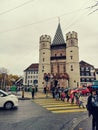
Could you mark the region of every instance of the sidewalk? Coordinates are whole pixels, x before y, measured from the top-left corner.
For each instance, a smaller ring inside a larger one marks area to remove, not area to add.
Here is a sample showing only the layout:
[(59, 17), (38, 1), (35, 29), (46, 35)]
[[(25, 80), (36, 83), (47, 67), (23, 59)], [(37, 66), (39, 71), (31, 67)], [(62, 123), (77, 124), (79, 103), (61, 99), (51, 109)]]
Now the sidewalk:
[(81, 121), (73, 130), (79, 130), (79, 128), (83, 128), (80, 130), (92, 130), (92, 117), (87, 117), (87, 118)]
[[(27, 100), (32, 99), (32, 97), (31, 92), (24, 92), (24, 98), (22, 98), (22, 91), (18, 91), (20, 92), (17, 92), (16, 96), (17, 96), (19, 100)], [(34, 99), (41, 98), (39, 99), (43, 98), (46, 98), (46, 94), (45, 94), (42, 92), (36, 92), (34, 97), (36, 98)], [(47, 98), (52, 98), (52, 95), (49, 93)]]

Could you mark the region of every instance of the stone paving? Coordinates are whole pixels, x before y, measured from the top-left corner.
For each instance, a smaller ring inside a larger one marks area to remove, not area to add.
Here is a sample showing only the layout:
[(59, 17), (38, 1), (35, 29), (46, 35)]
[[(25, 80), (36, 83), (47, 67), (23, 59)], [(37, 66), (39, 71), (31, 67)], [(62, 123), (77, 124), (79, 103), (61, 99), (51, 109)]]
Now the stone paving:
[[(34, 94), (36, 95), (33, 97), (38, 98), (46, 98), (46, 94), (45, 94), (42, 92), (38, 92)], [(31, 92), (24, 92), (24, 99), (32, 99), (32, 97)], [(22, 96), (22, 91), (18, 91), (20, 92), (17, 92), (17, 94), (15, 94), (19, 99), (23, 99)], [(52, 98), (52, 96), (49, 92), (48, 97), (48, 98)]]

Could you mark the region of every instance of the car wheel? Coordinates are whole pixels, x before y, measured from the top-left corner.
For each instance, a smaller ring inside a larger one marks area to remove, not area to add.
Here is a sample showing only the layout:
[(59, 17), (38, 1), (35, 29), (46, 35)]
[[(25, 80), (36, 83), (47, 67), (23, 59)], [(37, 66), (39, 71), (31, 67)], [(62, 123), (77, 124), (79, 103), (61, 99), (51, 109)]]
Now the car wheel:
[(6, 102), (4, 106), (5, 109), (9, 110), (13, 108), (13, 103), (11, 102)]

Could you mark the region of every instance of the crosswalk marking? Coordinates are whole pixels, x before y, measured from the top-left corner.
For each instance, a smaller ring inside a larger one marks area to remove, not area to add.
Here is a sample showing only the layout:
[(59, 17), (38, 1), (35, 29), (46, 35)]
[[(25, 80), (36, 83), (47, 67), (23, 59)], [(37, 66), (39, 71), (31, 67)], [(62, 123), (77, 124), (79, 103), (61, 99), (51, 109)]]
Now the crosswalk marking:
[(75, 104), (73, 104), (61, 101), (57, 101), (54, 99), (35, 99), (34, 102), (40, 105), (53, 113), (65, 113), (78, 112), (82, 112), (86, 111), (86, 109), (80, 108)]
[(76, 109), (72, 110), (64, 110), (56, 111), (52, 111), (52, 113), (65, 113), (78, 112), (83, 112), (87, 110), (83, 109), (79, 109), (75, 110)]
[(79, 108), (77, 106), (73, 107), (61, 107), (53, 108), (55, 107), (52, 108), (48, 107), (50, 108), (47, 107), (48, 110), (61, 110), (72, 109), (76, 108), (74, 109), (78, 108), (77, 109)]

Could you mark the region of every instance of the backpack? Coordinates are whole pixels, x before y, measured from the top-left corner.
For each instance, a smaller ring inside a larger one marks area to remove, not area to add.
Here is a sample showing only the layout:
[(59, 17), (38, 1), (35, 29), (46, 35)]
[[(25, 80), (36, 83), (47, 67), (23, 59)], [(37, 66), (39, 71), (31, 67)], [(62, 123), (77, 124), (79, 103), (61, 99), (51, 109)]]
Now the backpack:
[(92, 96), (91, 101), (93, 107), (98, 107), (98, 95), (94, 96)]

